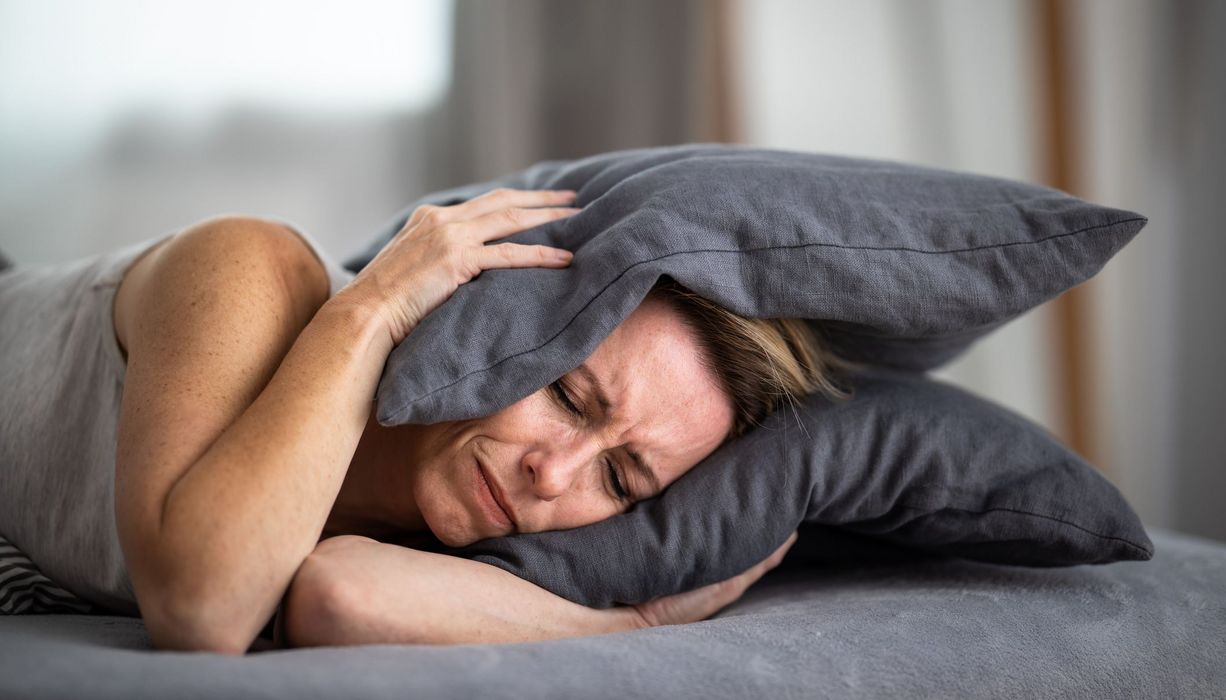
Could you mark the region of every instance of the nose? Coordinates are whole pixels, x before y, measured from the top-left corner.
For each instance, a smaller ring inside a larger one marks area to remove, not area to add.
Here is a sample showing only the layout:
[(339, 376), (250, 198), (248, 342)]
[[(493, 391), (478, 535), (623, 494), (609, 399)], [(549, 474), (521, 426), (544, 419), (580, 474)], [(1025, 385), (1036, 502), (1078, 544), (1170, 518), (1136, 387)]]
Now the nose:
[(601, 448), (592, 437), (576, 437), (569, 440), (544, 442), (536, 449), (525, 454), (523, 464), (529, 475), (534, 493), (544, 500), (554, 500), (575, 486), (597, 458)]

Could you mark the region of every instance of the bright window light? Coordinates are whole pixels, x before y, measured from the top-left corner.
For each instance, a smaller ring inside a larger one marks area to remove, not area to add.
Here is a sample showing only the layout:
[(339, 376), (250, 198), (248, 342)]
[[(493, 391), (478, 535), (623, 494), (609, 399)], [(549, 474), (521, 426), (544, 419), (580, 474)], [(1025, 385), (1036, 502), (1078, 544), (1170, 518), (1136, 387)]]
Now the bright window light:
[(283, 110), (335, 113), (415, 110), (441, 98), (450, 79), (451, 0), (348, 0), (343, 3), (316, 3), (299, 0), (212, 0), (204, 1), (146, 0), (0, 0), (0, 144), (9, 147), (69, 137), (77, 140), (106, 127), (117, 117), (134, 112), (180, 121), (203, 121), (222, 108), (238, 105)]

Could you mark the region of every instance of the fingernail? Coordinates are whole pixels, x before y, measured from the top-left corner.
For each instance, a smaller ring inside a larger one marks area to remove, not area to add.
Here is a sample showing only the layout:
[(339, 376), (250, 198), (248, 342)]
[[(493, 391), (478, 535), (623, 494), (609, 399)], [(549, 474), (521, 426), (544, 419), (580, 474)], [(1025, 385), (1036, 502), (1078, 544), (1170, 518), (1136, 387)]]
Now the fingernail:
[(573, 258), (573, 254), (569, 251), (561, 250), (555, 251), (555, 256), (560, 260), (569, 260)]

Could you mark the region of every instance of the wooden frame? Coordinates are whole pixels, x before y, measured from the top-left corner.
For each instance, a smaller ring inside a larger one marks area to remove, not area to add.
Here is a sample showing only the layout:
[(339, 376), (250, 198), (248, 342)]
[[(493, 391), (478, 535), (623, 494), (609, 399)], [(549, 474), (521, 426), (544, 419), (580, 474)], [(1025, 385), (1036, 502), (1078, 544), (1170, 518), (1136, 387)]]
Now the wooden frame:
[[(1070, 75), (1075, 66), (1069, 52), (1067, 5), (1059, 0), (1037, 0), (1034, 5), (1036, 12), (1035, 54), (1038, 61), (1038, 102), (1041, 112), (1039, 141), (1043, 155), (1043, 179), (1047, 185), (1075, 195), (1082, 187), (1074, 164), (1077, 106), (1072, 97)], [(1075, 451), (1100, 468), (1094, 412), (1095, 387), (1092, 366), (1094, 336), (1088, 325), (1093, 286), (1091, 280), (1068, 291), (1052, 301), (1053, 335), (1057, 365), (1053, 376), (1055, 397), (1060, 411), (1061, 437)]]

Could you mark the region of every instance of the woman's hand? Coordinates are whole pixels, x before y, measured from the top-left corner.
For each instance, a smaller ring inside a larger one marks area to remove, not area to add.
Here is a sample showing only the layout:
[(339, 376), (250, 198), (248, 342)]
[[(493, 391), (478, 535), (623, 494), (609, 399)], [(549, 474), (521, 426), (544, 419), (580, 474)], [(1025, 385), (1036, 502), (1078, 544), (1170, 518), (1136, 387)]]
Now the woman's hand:
[(428, 314), (452, 295), (457, 288), (488, 268), (566, 267), (573, 256), (569, 251), (548, 246), (505, 243), (486, 246), (488, 242), (574, 214), (581, 209), (562, 206), (573, 202), (576, 195), (573, 191), (546, 191), (497, 189), (457, 205), (445, 207), (426, 205), (417, 208), (402, 229), (337, 297), (374, 305), (385, 321), (393, 343), (399, 343)]
[(684, 623), (704, 619), (735, 600), (767, 571), (776, 566), (796, 538), (795, 532), (774, 554), (749, 570), (726, 581), (640, 605), (595, 609), (571, 602), (495, 566), (448, 555), (419, 551), (358, 536), (338, 536), (320, 542), (298, 571), (285, 599), (283, 641), (292, 646), (410, 643), (415, 644), (456, 644), (521, 642), (630, 631), (656, 625)]
[(797, 538), (797, 533), (793, 532), (791, 536), (769, 557), (746, 571), (729, 579), (690, 591), (663, 597), (631, 607), (636, 613), (642, 627), (688, 623), (705, 619), (740, 598), (747, 588), (780, 563)]

